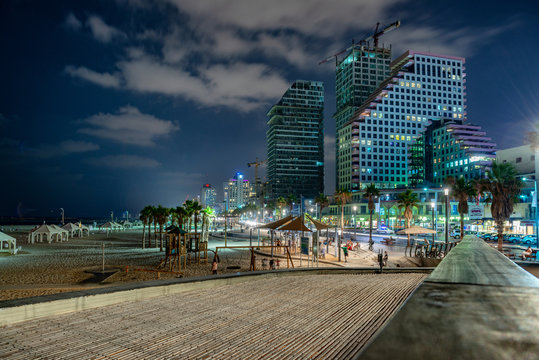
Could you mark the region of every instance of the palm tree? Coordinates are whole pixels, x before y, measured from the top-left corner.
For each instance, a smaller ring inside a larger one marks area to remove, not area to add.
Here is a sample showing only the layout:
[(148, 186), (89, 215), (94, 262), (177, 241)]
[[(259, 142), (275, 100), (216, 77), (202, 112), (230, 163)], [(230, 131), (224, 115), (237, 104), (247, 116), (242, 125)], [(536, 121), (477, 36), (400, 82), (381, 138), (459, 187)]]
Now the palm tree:
[(479, 180), (480, 190), (481, 193), (489, 193), (490, 197), (486, 201), (491, 201), (491, 210), (492, 216), (495, 220), (498, 234), (498, 250), (502, 252), (503, 232), (503, 225), (505, 221), (509, 219), (513, 209), (516, 198), (520, 193), (523, 183), (521, 179), (516, 177), (517, 172), (513, 165), (509, 163), (500, 163), (493, 162), (491, 170), (487, 172), (487, 178)]
[(175, 216), (177, 217), (178, 221), (178, 225), (180, 229), (183, 229), (184, 227), (185, 221), (187, 217), (187, 213), (184, 207), (180, 206), (177, 206), (175, 210)]
[(163, 228), (166, 223), (168, 219), (169, 213), (169, 209), (159, 205), (156, 210), (157, 218), (157, 223), (159, 224), (160, 232), (160, 251), (163, 251)]
[(149, 228), (149, 222), (151, 215), (152, 210), (150, 205), (148, 205), (141, 210), (139, 218), (143, 223), (142, 245), (142, 249), (146, 248), (145, 247), (145, 228), (147, 224)]
[(334, 195), (337, 202), (341, 207), (341, 236), (343, 236), (344, 232), (344, 208), (346, 203), (350, 200), (351, 196), (351, 192), (343, 188), (342, 188), (338, 190), (337, 190)]
[(285, 205), (286, 207), (287, 202), (285, 198), (281, 196), (282, 197), (278, 197), (276, 201), (276, 205), (279, 209), (280, 218), (282, 219), (283, 218), (282, 213), (282, 209)]
[(187, 232), (190, 233), (191, 231), (191, 217), (192, 217), (194, 212), (193, 212), (192, 208), (193, 206), (193, 201), (191, 200), (186, 200), (183, 206), (186, 212), (187, 218)]
[(365, 191), (363, 195), (363, 198), (368, 199), (368, 207), (370, 216), (369, 223), (369, 244), (372, 244), (372, 219), (375, 207), (374, 200), (374, 198), (379, 196), (380, 195), (379, 191), (373, 183), (370, 184), (370, 185), (365, 188)]
[(446, 184), (451, 186), (451, 195), (454, 199), (458, 201), (458, 205), (457, 209), (459, 213), (460, 217), (460, 225), (461, 239), (464, 235), (464, 215), (468, 213), (469, 210), (468, 205), (468, 200), (476, 196), (477, 192), (475, 182), (474, 180), (467, 180), (462, 176), (456, 179), (452, 177), (447, 178), (445, 182)]
[(286, 197), (286, 202), (289, 208), (289, 213), (292, 214), (294, 203), (296, 203), (298, 200), (296, 195), (292, 194), (288, 194), (287, 199)]
[[(414, 193), (411, 189), (407, 189), (407, 190), (397, 195), (398, 201), (398, 205), (399, 209), (404, 209), (404, 216), (407, 223), (406, 227), (409, 228), (411, 222), (413, 218), (413, 208), (416, 207), (417, 209), (417, 202), (419, 201), (416, 193)], [(410, 246), (410, 237), (408, 236), (408, 246)]]
[(149, 237), (149, 247), (152, 247), (151, 230), (151, 226), (153, 223), (154, 227), (154, 238), (156, 239), (156, 212), (156, 208), (153, 206), (148, 206), (148, 225), (149, 231), (148, 229)]
[(193, 201), (192, 206), (191, 204), (191, 209), (194, 216), (195, 238), (197, 234), (197, 230), (198, 218), (202, 209), (201, 205), (197, 202), (199, 201)]
[(320, 209), (319, 216), (319, 220), (321, 217), (322, 210), (325, 206), (326, 208), (329, 204), (329, 202), (328, 198), (325, 194), (321, 193), (319, 193), (315, 198), (315, 203), (317, 203), (319, 205)]

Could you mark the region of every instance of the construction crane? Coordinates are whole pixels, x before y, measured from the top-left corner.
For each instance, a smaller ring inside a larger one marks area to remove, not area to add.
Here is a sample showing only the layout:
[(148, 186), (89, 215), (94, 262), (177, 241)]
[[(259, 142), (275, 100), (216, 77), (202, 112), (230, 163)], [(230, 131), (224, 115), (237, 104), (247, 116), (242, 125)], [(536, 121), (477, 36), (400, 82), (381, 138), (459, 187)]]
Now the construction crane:
[(264, 164), (265, 164), (266, 160), (261, 160), (259, 161), (257, 157), (255, 162), (251, 162), (246, 165), (249, 167), (255, 167), (255, 195), (258, 200), (259, 194), (258, 187), (260, 182), (258, 176), (258, 167)]
[[(378, 22), (375, 29), (374, 34), (360, 41), (359, 44), (364, 44), (370, 41), (370, 40), (374, 40), (374, 47), (378, 47), (379, 39), (381, 36), (399, 27), (401, 22), (399, 20), (379, 31), (378, 31), (380, 23)], [(358, 44), (353, 44), (351, 46), (335, 54), (330, 56), (323, 60), (319, 62), (319, 65), (323, 64), (330, 61), (334, 59), (337, 61), (339, 55), (346, 53), (354, 48)]]

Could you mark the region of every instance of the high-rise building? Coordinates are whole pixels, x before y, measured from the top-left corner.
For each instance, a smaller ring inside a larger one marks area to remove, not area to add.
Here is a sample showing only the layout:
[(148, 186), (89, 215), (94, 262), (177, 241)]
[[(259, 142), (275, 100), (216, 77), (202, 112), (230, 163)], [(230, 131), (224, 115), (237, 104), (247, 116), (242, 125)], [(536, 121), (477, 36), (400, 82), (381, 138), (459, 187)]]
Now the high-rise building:
[(324, 91), (323, 82), (297, 80), (285, 93), (277, 104), (272, 107), (267, 114), (269, 118), (266, 137), (267, 149), (267, 169), (266, 173), (269, 189), (269, 198), (275, 199), (281, 196), (285, 197), (289, 194), (295, 194), (298, 198), (302, 195), (307, 198), (313, 198), (324, 190), (324, 138), (323, 125)]
[(340, 134), (343, 128), (357, 110), (389, 75), (390, 73), (391, 49), (381, 48), (363, 44), (358, 44), (352, 48), (346, 56), (336, 64), (336, 111), (333, 116), (336, 123), (336, 169), (337, 173), (336, 182), (337, 189), (341, 188), (341, 181), (340, 170), (347, 169), (349, 165), (344, 158), (338, 155), (340, 148), (344, 145), (345, 141)]
[(419, 136), (429, 121), (445, 118), (460, 120), (466, 119), (465, 76), (464, 58), (412, 51), (408, 51), (391, 63), (391, 73), (356, 111), (338, 133), (338, 185), (349, 190), (358, 190), (372, 182), (379, 188), (389, 188), (404, 187), (408, 185), (408, 148)]
[(249, 180), (245, 179), (243, 173), (237, 172), (233, 178), (223, 184), (224, 194), (225, 208), (230, 211), (245, 206), (249, 200), (250, 190)]
[(485, 176), (486, 171), (491, 168), (492, 163), (496, 158), (496, 145), (491, 138), (486, 136), (486, 132), (482, 131), (480, 126), (474, 125), (458, 119), (434, 120), (427, 125), (419, 138), (409, 149), (409, 182), (411, 186), (417, 186), (423, 184), (434, 185), (438, 186), (443, 185), (445, 179), (450, 176), (457, 178), (462, 176), (467, 179), (480, 178)]
[(216, 204), (216, 189), (214, 188), (209, 184), (205, 184), (202, 186), (201, 193), (201, 204), (203, 208), (208, 207), (215, 208)]

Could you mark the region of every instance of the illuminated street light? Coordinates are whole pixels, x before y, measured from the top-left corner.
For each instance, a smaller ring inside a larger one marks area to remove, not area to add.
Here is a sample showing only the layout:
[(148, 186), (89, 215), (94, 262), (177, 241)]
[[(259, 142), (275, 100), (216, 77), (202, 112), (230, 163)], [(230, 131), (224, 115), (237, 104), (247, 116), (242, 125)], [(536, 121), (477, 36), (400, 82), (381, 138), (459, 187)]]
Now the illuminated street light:
[(353, 210), (354, 212), (353, 217), (354, 221), (355, 233), (357, 230), (357, 221), (356, 217), (357, 213), (356, 214), (357, 206), (353, 206)]

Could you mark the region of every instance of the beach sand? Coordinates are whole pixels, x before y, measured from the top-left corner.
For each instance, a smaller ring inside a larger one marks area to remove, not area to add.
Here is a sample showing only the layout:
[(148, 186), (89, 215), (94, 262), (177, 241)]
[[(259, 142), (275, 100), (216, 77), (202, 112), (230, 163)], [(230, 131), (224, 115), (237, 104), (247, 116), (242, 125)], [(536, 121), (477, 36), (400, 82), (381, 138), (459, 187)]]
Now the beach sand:
[[(120, 283), (145, 281), (158, 279), (157, 272), (134, 271), (134, 269), (155, 270), (165, 255), (159, 248), (141, 249), (142, 230), (138, 229), (112, 233), (92, 232), (89, 237), (80, 238), (76, 237), (63, 242), (27, 244), (27, 231), (20, 230), (8, 233), (17, 238), (17, 245), (23, 247), (17, 255), (0, 255), (0, 300), (37, 296), (107, 286)], [(232, 273), (249, 271), (250, 261), (250, 252), (246, 250), (228, 250), (219, 254), (219, 273)], [(351, 252), (347, 263), (332, 264), (320, 261), (319, 266), (377, 266), (374, 253), (362, 250), (358, 252)], [(211, 275), (211, 262), (213, 258), (213, 251), (208, 253), (209, 262), (198, 264), (191, 263), (181, 276), (186, 277)], [(85, 270), (100, 270), (102, 266), (102, 241), (105, 245), (105, 269), (115, 268), (120, 270), (99, 284), (88, 281), (94, 276)], [(178, 274), (159, 272), (159, 278), (164, 279), (178, 277)], [(263, 255), (257, 253), (257, 270), (261, 270)], [(210, 250), (214, 244), (221, 246), (222, 239), (212, 239), (210, 243)], [(286, 259), (281, 259), (279, 268), (286, 268)], [(300, 267), (300, 260), (294, 260), (295, 268)], [(326, 260), (337, 260), (330, 255), (326, 254)], [(303, 267), (308, 266), (304, 258), (302, 262)], [(404, 264), (400, 266), (408, 266), (411, 264)]]

